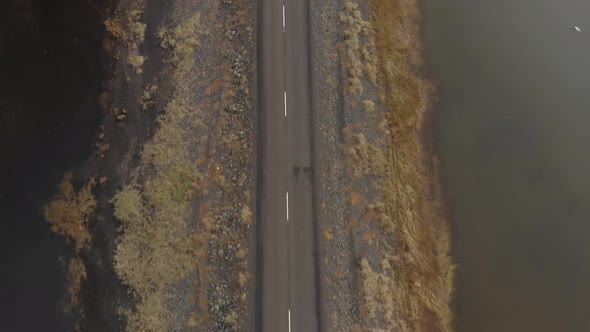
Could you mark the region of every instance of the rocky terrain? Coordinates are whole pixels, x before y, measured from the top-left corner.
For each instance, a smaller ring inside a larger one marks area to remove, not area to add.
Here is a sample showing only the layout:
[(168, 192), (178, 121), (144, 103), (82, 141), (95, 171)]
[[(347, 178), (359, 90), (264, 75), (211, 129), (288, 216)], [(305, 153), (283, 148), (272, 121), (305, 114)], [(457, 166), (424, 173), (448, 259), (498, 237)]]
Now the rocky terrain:
[[(58, 194), (46, 207), (46, 219), (58, 233), (73, 240), (77, 253), (70, 263), (70, 307), (68, 314), (78, 316), (76, 327), (82, 330), (117, 330), (142, 331), (189, 330), (244, 331), (249, 323), (248, 303), (251, 299), (252, 282), (249, 249), (251, 233), (253, 192), (254, 60), (254, 3), (222, 0), (200, 0), (176, 1), (164, 4), (158, 1), (126, 0), (111, 5), (104, 15), (105, 35), (102, 42), (112, 75), (104, 84), (99, 100), (103, 114), (103, 121), (97, 134), (95, 154), (78, 169), (72, 170), (76, 181), (89, 182), (84, 188), (71, 184), (71, 176), (67, 177)], [(59, 219), (59, 207), (68, 204), (79, 214)]]

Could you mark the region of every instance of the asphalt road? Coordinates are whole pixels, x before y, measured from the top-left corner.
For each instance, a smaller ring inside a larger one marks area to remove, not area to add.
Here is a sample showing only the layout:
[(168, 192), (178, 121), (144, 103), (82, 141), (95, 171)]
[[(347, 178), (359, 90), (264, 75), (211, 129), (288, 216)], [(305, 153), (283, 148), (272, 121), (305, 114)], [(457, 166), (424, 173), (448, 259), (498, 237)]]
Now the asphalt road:
[(316, 235), (314, 220), (311, 113), (310, 90), (308, 1), (296, 1), (268, 0), (258, 2), (258, 125), (257, 242), (257, 261), (256, 330), (265, 332), (298, 331), (312, 332), (319, 330), (319, 304), (317, 277)]

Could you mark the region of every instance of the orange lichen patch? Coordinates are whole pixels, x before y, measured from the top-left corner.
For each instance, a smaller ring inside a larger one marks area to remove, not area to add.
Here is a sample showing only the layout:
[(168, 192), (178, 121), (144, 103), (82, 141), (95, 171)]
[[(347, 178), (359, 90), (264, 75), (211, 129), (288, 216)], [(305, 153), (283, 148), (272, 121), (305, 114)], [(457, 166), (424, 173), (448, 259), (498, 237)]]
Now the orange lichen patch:
[(204, 201), (206, 202), (202, 203), (199, 209), (199, 215), (201, 216), (205, 216), (209, 211), (211, 209), (212, 203), (211, 201)]
[(206, 88), (205, 93), (208, 96), (210, 96), (219, 90), (223, 87), (223, 81), (219, 79), (215, 80)]
[(372, 230), (363, 234), (362, 239), (368, 243), (368, 244), (372, 244), (374, 239), (376, 235), (376, 231), (374, 230)]
[(204, 155), (200, 155), (196, 160), (195, 162), (196, 166), (202, 166), (205, 162), (207, 160), (205, 156)]
[(362, 197), (360, 193), (356, 192), (352, 192), (350, 196), (350, 202), (352, 206), (357, 206), (360, 204)]
[(357, 218), (353, 217), (352, 216), (349, 222), (348, 221), (347, 230), (350, 232), (355, 228), (358, 226), (359, 222)]
[(369, 221), (376, 220), (378, 218), (378, 214), (374, 210), (370, 210), (363, 216), (363, 220), (365, 221)]

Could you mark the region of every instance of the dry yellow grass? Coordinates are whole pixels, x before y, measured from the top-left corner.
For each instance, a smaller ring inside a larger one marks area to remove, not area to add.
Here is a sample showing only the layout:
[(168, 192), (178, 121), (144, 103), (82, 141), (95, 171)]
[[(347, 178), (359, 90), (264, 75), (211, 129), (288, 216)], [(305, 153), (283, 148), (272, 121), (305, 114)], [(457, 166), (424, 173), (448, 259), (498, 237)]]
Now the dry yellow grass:
[(363, 104), (365, 111), (369, 112), (373, 112), (375, 109), (375, 103), (373, 101), (369, 100), (365, 100), (364, 99)]
[(50, 224), (52, 232), (66, 236), (69, 240), (73, 241), (74, 247), (77, 252), (86, 247), (91, 238), (87, 226), (89, 219), (94, 212), (96, 208), (97, 203), (91, 191), (96, 184), (95, 178), (91, 178), (79, 191), (75, 191), (72, 182), (72, 175), (67, 173), (58, 187), (57, 197), (44, 208), (43, 212), (46, 222)]
[(388, 162), (382, 150), (376, 147), (375, 145), (368, 143), (366, 138), (363, 133), (353, 134), (349, 129), (344, 131), (347, 148), (345, 152), (348, 158), (349, 163), (353, 170), (353, 175), (358, 178), (362, 175), (379, 175), (384, 174)]
[(398, 309), (397, 298), (399, 291), (396, 284), (393, 271), (387, 259), (381, 262), (381, 272), (374, 271), (370, 265), (367, 259), (362, 259), (360, 263), (361, 285), (361, 290), (364, 301), (361, 310), (362, 315), (366, 318), (374, 320), (379, 315), (387, 324), (389, 328), (397, 328), (399, 323), (397, 315)]
[(189, 57), (194, 54), (195, 48), (199, 43), (198, 35), (201, 31), (201, 18), (198, 14), (190, 17), (179, 24), (172, 28), (165, 28), (161, 29), (158, 35), (161, 41), (161, 47), (169, 51), (166, 61), (169, 63), (175, 64), (178, 68), (177, 75), (186, 75), (191, 74), (186, 70), (193, 65), (192, 61), (188, 61)]
[(132, 66), (137, 74), (141, 74), (143, 71), (142, 67), (144, 62), (145, 62), (145, 57), (139, 54), (130, 54), (127, 58), (128, 64)]
[(388, 0), (371, 0), (369, 4), (376, 36), (376, 46), (381, 76), (383, 98), (388, 114), (388, 126), (391, 144), (386, 154), (389, 162), (387, 172), (388, 182), (384, 189), (384, 213), (390, 218), (381, 224), (396, 233), (397, 245), (394, 267), (397, 280), (396, 293), (391, 296), (396, 298), (400, 307), (400, 328), (404, 331), (452, 331), (452, 313), (450, 308), (454, 267), (448, 253), (450, 237), (447, 223), (436, 210), (436, 202), (426, 202), (427, 187), (437, 179), (422, 165), (426, 159), (421, 143), (422, 118), (429, 100), (429, 84), (418, 76), (421, 49), (415, 41), (420, 37), (409, 13), (417, 9), (416, 1)]
[(362, 81), (365, 75), (374, 83), (377, 77), (376, 60), (374, 56), (374, 42), (370, 33), (370, 22), (363, 20), (357, 4), (351, 1), (347, 1), (345, 5), (345, 11), (340, 14), (340, 21), (344, 26), (343, 32), (344, 42), (344, 56), (342, 62), (343, 68), (347, 75), (347, 80), (345, 90), (347, 94), (362, 94), (363, 90), (363, 86)]

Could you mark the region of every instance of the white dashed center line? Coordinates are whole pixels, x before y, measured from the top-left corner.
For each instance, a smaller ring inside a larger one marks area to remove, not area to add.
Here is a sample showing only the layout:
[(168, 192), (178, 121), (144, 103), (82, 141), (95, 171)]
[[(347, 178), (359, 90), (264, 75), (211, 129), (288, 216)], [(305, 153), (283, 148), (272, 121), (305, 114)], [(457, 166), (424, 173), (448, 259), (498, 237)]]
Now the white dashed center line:
[(289, 195), (287, 191), (286, 193), (286, 219), (288, 222), (289, 218)]
[(283, 32), (285, 32), (285, 5), (283, 5), (282, 8), (282, 20)]
[(288, 311), (288, 331), (291, 332), (291, 323), (290, 312), (290, 308)]
[(284, 92), (284, 116), (287, 117), (287, 99), (286, 101), (287, 97), (286, 92)]

